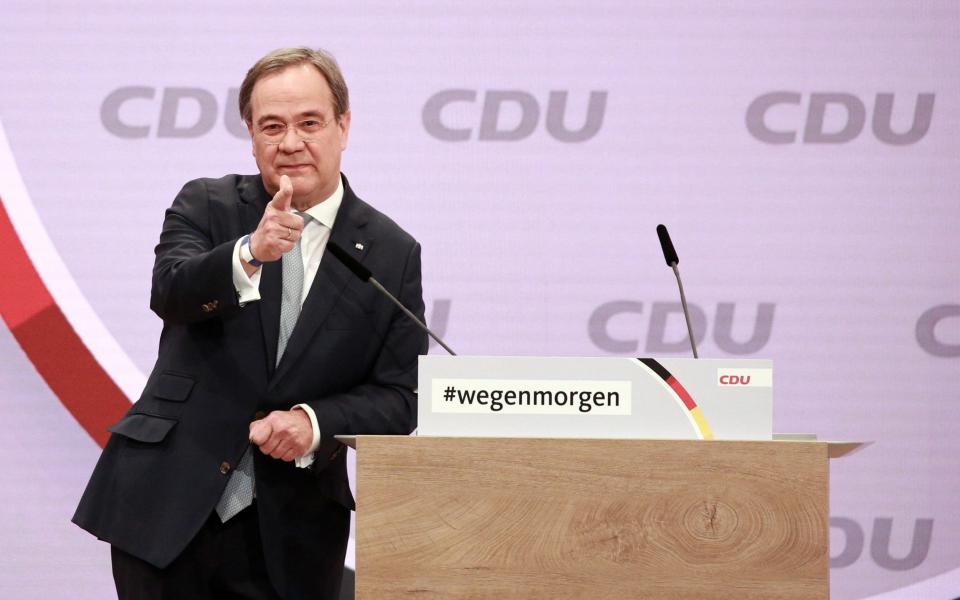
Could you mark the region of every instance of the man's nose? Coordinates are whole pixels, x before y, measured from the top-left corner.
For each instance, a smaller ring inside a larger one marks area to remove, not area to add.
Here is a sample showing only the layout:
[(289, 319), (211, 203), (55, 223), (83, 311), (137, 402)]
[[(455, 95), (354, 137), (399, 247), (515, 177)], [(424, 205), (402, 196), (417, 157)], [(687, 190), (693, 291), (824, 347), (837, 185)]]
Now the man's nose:
[(295, 127), (288, 127), (284, 133), (284, 134), (279, 145), (281, 151), (288, 153), (292, 153), (300, 150), (303, 146), (304, 142), (297, 132)]

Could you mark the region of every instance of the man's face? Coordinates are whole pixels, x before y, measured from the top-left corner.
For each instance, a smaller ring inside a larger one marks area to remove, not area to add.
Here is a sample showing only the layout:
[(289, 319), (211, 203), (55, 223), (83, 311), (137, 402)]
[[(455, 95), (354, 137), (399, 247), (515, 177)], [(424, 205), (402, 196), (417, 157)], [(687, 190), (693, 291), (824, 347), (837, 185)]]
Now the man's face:
[[(323, 201), (333, 193), (338, 186), (341, 154), (347, 145), (350, 117), (349, 111), (335, 120), (332, 94), (325, 79), (315, 67), (307, 62), (266, 75), (256, 82), (251, 95), (251, 120), (247, 124), (253, 143), (253, 153), (267, 191), (272, 195), (278, 191), (282, 174), (289, 176), (293, 185), (293, 205), (302, 210)], [(326, 125), (318, 129), (318, 123)]]

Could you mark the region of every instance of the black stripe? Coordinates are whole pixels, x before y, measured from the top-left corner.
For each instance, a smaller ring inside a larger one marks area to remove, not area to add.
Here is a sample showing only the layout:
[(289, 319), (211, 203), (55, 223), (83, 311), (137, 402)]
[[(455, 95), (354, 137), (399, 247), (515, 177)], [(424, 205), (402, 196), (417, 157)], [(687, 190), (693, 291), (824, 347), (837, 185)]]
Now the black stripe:
[(638, 358), (640, 361), (652, 370), (666, 382), (671, 376), (670, 372), (665, 369), (661, 364), (654, 359), (648, 358)]

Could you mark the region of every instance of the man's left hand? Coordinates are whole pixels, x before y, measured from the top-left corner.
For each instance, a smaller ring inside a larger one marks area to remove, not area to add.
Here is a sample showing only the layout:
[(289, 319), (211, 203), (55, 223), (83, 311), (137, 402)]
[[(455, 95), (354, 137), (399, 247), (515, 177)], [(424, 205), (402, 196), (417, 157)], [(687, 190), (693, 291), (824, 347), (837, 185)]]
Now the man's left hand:
[(273, 411), (264, 418), (251, 423), (249, 436), (250, 442), (257, 445), (263, 453), (280, 460), (291, 461), (306, 454), (312, 445), (313, 437), (312, 425), (310, 419), (304, 410), (298, 409), (287, 411)]

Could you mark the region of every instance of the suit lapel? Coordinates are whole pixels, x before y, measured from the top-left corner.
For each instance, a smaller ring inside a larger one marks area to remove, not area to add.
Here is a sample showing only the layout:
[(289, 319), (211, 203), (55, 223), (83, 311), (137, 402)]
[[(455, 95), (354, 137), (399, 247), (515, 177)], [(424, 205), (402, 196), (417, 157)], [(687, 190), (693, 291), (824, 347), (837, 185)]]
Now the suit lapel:
[[(330, 254), (325, 253), (303, 305), (296, 325), (292, 333), (281, 361), (273, 378), (274, 382), (282, 378), (305, 351), (339, 300), (347, 285), (354, 281), (362, 285), (353, 274)], [(364, 228), (368, 218), (361, 204), (353, 193), (344, 176), (344, 194), (331, 235), (330, 240), (351, 252), (357, 252), (356, 257), (361, 261), (372, 241), (365, 236)], [(279, 295), (278, 291), (275, 321), (275, 329), (279, 329)], [(363, 249), (362, 253), (355, 249), (358, 242)], [(274, 353), (277, 346), (274, 338)]]

